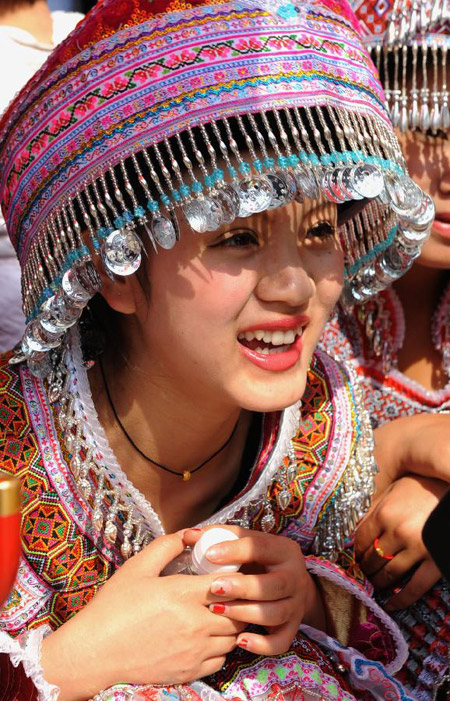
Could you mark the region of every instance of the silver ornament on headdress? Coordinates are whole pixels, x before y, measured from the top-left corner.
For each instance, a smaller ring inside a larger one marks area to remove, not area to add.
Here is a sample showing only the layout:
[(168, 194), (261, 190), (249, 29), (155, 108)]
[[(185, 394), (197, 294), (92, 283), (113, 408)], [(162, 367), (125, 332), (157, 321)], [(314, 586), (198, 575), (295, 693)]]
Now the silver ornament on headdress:
[(448, 0), (395, 0), (385, 35), (382, 42), (369, 45), (375, 63), (384, 83), (387, 103), (394, 126), (404, 132), (410, 129), (431, 130), (435, 133), (441, 130), (446, 131), (450, 126), (449, 97), (447, 83), (447, 57), (450, 40), (446, 27), (450, 21), (450, 6)]
[[(386, 124), (370, 116), (325, 105), (313, 108), (284, 108), (226, 117), (182, 132), (135, 152), (114, 164), (110, 164), (62, 204), (49, 218), (42, 232), (36, 237), (24, 275), (24, 307), (30, 319), (20, 350), (13, 360), (27, 358), (34, 373), (45, 377), (51, 370), (51, 359), (64, 340), (66, 331), (79, 319), (86, 304), (102, 287), (92, 257), (100, 256), (105, 271), (110, 277), (132, 275), (140, 266), (147, 237), (153, 250), (173, 248), (179, 237), (179, 217), (183, 217), (194, 232), (215, 231), (234, 220), (285, 205), (294, 200), (325, 198), (336, 203), (367, 199), (364, 209), (339, 228), (346, 256), (347, 296), (355, 302), (368, 297), (403, 272), (417, 255), (432, 220), (432, 205), (404, 172), (404, 160)], [(394, 235), (400, 223), (400, 237)]]

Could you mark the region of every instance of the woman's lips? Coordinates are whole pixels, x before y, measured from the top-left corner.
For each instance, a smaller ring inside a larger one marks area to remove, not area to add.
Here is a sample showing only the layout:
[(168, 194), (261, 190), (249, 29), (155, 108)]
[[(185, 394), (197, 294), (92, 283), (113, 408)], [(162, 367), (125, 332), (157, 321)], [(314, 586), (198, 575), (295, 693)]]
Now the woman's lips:
[(289, 345), (275, 346), (266, 353), (259, 352), (250, 348), (242, 343), (238, 342), (238, 346), (245, 357), (257, 366), (267, 371), (280, 372), (287, 370), (294, 366), (300, 358), (302, 347), (302, 336), (296, 336), (294, 342)]
[(286, 317), (268, 321), (267, 320), (251, 326), (244, 329), (241, 333), (245, 333), (247, 331), (253, 331), (261, 329), (270, 331), (295, 329), (300, 326), (305, 326), (310, 322), (310, 317), (304, 314), (290, 317)]
[(438, 219), (435, 219), (431, 229), (438, 234), (443, 238), (450, 239), (450, 221), (446, 221)]

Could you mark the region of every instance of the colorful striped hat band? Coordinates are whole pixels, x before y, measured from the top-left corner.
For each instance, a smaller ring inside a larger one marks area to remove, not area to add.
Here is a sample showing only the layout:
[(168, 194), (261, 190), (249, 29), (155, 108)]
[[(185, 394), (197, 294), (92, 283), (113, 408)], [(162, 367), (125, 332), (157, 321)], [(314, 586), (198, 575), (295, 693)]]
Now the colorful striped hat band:
[(400, 276), (419, 254), (435, 213), (432, 201), (410, 180), (384, 105), (384, 96), (372, 64), (358, 37), (356, 19), (344, 0), (319, 0), (293, 3), (280, 0), (246, 0), (232, 2), (193, 0), (177, 9), (180, 0), (105, 0), (95, 7), (13, 102), (0, 125), (0, 191), (6, 223), (23, 269), (23, 301), (29, 321), (16, 361), (26, 359), (33, 372), (46, 377), (68, 329), (75, 324), (101, 283), (92, 260), (99, 255), (110, 276), (133, 274), (140, 266), (143, 244), (149, 239), (155, 251), (174, 246), (179, 236), (179, 221), (184, 218), (194, 232), (213, 231), (231, 221), (299, 200), (323, 197), (340, 204), (363, 199), (362, 208), (338, 228), (346, 260), (347, 296), (360, 302)]
[(448, 130), (450, 125), (449, 94), (447, 76), (447, 56), (450, 43), (450, 0), (387, 0), (381, 4), (376, 0), (351, 0), (353, 8), (360, 22), (364, 42), (370, 51), (379, 72), (385, 92), (387, 104), (394, 126), (404, 132), (417, 129), (435, 132)]

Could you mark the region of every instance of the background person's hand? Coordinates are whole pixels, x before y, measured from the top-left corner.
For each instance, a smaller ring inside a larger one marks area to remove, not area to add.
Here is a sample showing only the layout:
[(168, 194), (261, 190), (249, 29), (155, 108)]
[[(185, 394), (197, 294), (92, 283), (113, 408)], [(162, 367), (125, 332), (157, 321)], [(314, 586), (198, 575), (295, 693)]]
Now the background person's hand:
[(377, 589), (385, 589), (396, 584), (415, 567), (417, 568), (405, 586), (392, 596), (386, 607), (390, 610), (405, 608), (418, 599), (438, 581), (441, 575), (425, 548), (422, 538), (422, 529), (429, 515), (447, 489), (449, 485), (438, 480), (410, 475), (397, 480), (375, 502), (357, 529), (355, 543), (355, 551), (361, 567)]
[[(307, 571), (300, 547), (290, 538), (231, 527), (241, 537), (236, 541), (228, 541), (207, 550), (207, 556), (211, 561), (222, 564), (238, 562), (244, 564), (237, 574), (217, 575), (210, 591), (221, 596), (222, 602), (209, 605), (210, 609), (219, 616), (247, 624), (260, 625), (268, 631), (263, 635), (245, 631), (238, 636), (237, 644), (258, 654), (271, 655), (280, 654), (288, 649), (302, 622), (321, 628), (325, 628), (325, 616), (321, 599), (314, 581)], [(186, 531), (186, 541), (192, 544), (201, 536), (198, 532)]]
[(375, 429), (375, 457), (379, 471), (376, 480), (377, 496), (382, 493), (396, 480), (408, 474), (415, 474), (426, 477), (432, 477), (450, 483), (450, 414), (429, 414), (423, 413), (408, 417), (402, 417), (389, 422)]
[(101, 690), (120, 682), (143, 684), (182, 684), (215, 672), (224, 664), (226, 654), (235, 647), (238, 633), (243, 630), (245, 624), (212, 613), (208, 606), (222, 597), (212, 595), (210, 588), (215, 576), (158, 576), (165, 566), (184, 550), (183, 531), (158, 538), (140, 553), (125, 563), (105, 584), (89, 603), (71, 619), (43, 641), (42, 660), (45, 679), (61, 688), (61, 701), (90, 698)]

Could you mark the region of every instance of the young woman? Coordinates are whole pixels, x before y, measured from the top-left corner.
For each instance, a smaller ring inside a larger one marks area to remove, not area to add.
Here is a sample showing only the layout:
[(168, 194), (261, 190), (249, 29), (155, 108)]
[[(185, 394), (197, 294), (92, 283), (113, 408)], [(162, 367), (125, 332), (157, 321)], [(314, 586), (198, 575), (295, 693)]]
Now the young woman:
[[(375, 297), (349, 310), (340, 309), (327, 328), (323, 346), (351, 359), (361, 380), (365, 402), (374, 426), (383, 425), (377, 432), (378, 451), (377, 458), (384, 468), (384, 481), (388, 473), (406, 475), (377, 504), (358, 532), (357, 550), (362, 566), (378, 589), (390, 589), (390, 609), (403, 609), (395, 614), (412, 651), (402, 677), (422, 699), (433, 698), (448, 673), (450, 654), (450, 592), (447, 584), (432, 587), (440, 575), (423, 547), (417, 547), (417, 538), (427, 516), (447, 489), (450, 478), (449, 464), (450, 352), (450, 169), (448, 87), (450, 75), (447, 53), (450, 44), (448, 6), (444, 3), (426, 1), (410, 4), (401, 2), (387, 6), (381, 16), (374, 11), (374, 2), (354, 3), (362, 30), (381, 75), (394, 125), (412, 177), (435, 200), (436, 219), (420, 256), (407, 273)], [(411, 453), (399, 464), (395, 458), (395, 445), (399, 443), (411, 446)], [(426, 465), (434, 465), (427, 478), (416, 478), (406, 474)], [(426, 596), (413, 608), (409, 604), (426, 592)], [(440, 482), (428, 479), (433, 475), (440, 478)], [(420, 499), (423, 510), (417, 506)]]
[[(372, 65), (359, 41), (355, 21), (346, 3), (253, 1), (179, 3), (106, 0), (97, 6), (17, 98), (1, 123), (1, 194), (7, 223), (22, 266), (24, 307), (29, 321), (21, 346), (3, 360), (2, 372), (3, 472), (17, 474), (23, 482), (23, 563), (1, 618), (0, 646), (18, 670), (4, 673), (12, 696), (32, 682), (43, 698), (411, 699), (393, 676), (408, 654), (397, 628), (371, 597), (365, 580), (351, 577), (331, 562), (370, 503), (374, 472), (371, 431), (348, 372), (315, 346), (346, 279), (348, 294), (357, 294), (369, 266), (400, 257), (406, 267), (433, 215), (433, 204), (407, 176)], [(240, 538), (208, 550), (210, 562), (242, 565), (238, 574), (188, 575), (187, 550), (211, 524), (224, 524)], [(363, 224), (369, 216), (377, 234), (368, 234)]]

